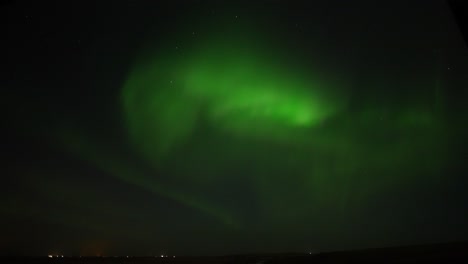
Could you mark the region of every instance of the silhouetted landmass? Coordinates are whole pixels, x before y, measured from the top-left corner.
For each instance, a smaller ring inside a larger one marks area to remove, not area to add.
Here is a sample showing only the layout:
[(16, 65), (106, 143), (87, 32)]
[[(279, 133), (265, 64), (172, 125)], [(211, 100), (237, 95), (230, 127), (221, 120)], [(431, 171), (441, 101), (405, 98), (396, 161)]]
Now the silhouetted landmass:
[(256, 254), (221, 256), (193, 257), (186, 256), (173, 258), (149, 257), (69, 257), (60, 258), (38, 257), (7, 257), (0, 259), (0, 263), (53, 264), (112, 264), (116, 263), (123, 264), (144, 264), (148, 263), (163, 264), (285, 264), (328, 263), (468, 263), (468, 242), (398, 247), (369, 249), (361, 250), (320, 253), (311, 255), (309, 254), (289, 253), (281, 254), (268, 254), (254, 255)]

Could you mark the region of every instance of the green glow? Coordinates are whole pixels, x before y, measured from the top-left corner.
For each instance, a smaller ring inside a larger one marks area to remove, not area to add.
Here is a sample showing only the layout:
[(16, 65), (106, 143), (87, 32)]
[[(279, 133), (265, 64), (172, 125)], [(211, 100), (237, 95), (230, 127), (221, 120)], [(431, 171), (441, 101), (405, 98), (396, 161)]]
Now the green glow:
[[(318, 125), (338, 112), (344, 105), (344, 99), (331, 91), (336, 90), (331, 83), (294, 70), (293, 67), (285, 67), (281, 60), (281, 56), (274, 58), (266, 56), (246, 44), (245, 36), (240, 35), (237, 42), (229, 43), (215, 38), (207, 45), (194, 45), (194, 51), (178, 60), (178, 54), (166, 55), (174, 58), (158, 59), (137, 68), (131, 73), (123, 90), (124, 109), (129, 127), (130, 138), (152, 162), (161, 158), (189, 138), (196, 128), (198, 120), (203, 119), (218, 130), (239, 137), (259, 137), (272, 140), (281, 140), (300, 129), (307, 129)], [(170, 60), (169, 66), (163, 64)]]
[[(228, 169), (240, 166), (248, 171), (249, 178), (245, 179), (256, 193), (256, 197), (265, 213), (278, 221), (283, 221), (273, 197), (287, 184), (294, 190), (282, 198), (286, 204), (293, 205), (283, 209), (293, 215), (306, 217), (309, 213), (301, 209), (300, 201), (307, 201), (316, 208), (328, 206), (344, 211), (353, 191), (365, 196), (390, 188), (394, 184), (402, 181), (401, 171), (418, 173), (435, 171), (444, 161), (445, 131), (439, 117), (423, 105), (419, 107), (409, 105), (398, 108), (364, 102), (359, 111), (350, 111), (347, 107), (347, 86), (352, 85), (324, 76), (334, 76), (338, 73), (325, 75), (303, 65), (296, 65), (283, 59), (287, 57), (269, 44), (252, 34), (235, 32), (229, 40), (216, 36), (203, 41), (193, 42), (191, 47), (174, 51), (164, 50), (159, 54), (149, 53), (142, 62), (136, 64), (122, 90), (123, 108), (130, 140), (137, 150), (154, 169), (167, 171), (169, 179), (159, 181), (185, 182), (201, 190), (213, 188), (234, 176)], [(209, 207), (226, 208), (222, 201), (207, 202), (197, 208)], [(204, 197), (210, 194), (201, 192), (197, 196)], [(253, 162), (253, 167), (245, 167), (247, 162)], [(427, 154), (436, 151), (441, 155)]]
[[(277, 46), (250, 31), (234, 30), (205, 38), (195, 39), (176, 49), (174, 44), (160, 45), (155, 53), (150, 46), (134, 64), (121, 90), (122, 113), (131, 151), (144, 160), (145, 169), (129, 164), (115, 153), (103, 152), (96, 140), (69, 132), (61, 133), (62, 139), (71, 150), (93, 162), (101, 168), (125, 182), (135, 185), (210, 215), (232, 227), (241, 227), (248, 224), (247, 215), (238, 209), (233, 199), (219, 200), (219, 192), (230, 192), (231, 185), (245, 187), (261, 217), (268, 219), (269, 228), (278, 228), (286, 223), (306, 222), (325, 209), (344, 215), (368, 202), (368, 198), (424, 175), (427, 182), (435, 179), (449, 156), (449, 133), (441, 111), (431, 108), (434, 99), (403, 104), (380, 104), (367, 100), (360, 100), (357, 108), (348, 105), (353, 82), (344, 80), (344, 74), (332, 69), (321, 69), (320, 62), (295, 63), (290, 57), (300, 56), (283, 47)], [(377, 85), (389, 85), (386, 79)]]
[[(20, 48), (10, 54), (4, 92), (6, 120), (4, 152), (7, 167), (0, 210), (7, 230), (12, 222), (19, 227), (30, 224), (19, 236), (38, 229), (28, 243), (11, 231), (1, 242), (10, 253), (9, 237), (21, 248), (23, 242), (31, 246), (50, 232), (49, 245), (34, 245), (38, 252), (52, 246), (67, 247), (74, 253), (79, 240), (109, 239), (117, 249), (142, 254), (231, 254), (251, 252), (289, 252), (346, 248), (383, 243), (411, 243), (419, 238), (449, 239), (459, 237), (461, 197), (467, 167), (464, 158), (468, 132), (467, 111), (462, 98), (468, 98), (468, 54), (455, 29), (450, 15), (433, 19), (429, 9), (411, 10), (418, 5), (374, 5), (379, 10), (344, 5), (338, 8), (321, 0), (316, 9), (304, 9), (309, 3), (251, 1), (233, 9), (237, 1), (218, 0), (215, 4), (204, 1), (154, 1), (140, 6), (121, 4), (110, 10), (110, 19), (85, 19), (85, 32), (89, 22), (99, 22), (94, 33), (87, 37), (79, 32), (80, 43), (53, 43), (61, 36), (39, 37), (41, 28), (20, 23), (26, 38), (39, 35), (32, 49), (19, 38)], [(400, 9), (406, 17), (390, 16)], [(68, 246), (59, 241), (72, 236)], [(101, 2), (99, 12), (110, 8)], [(39, 54), (50, 42), (49, 52)], [(277, 7), (287, 5), (287, 13)], [(360, 13), (347, 12), (347, 6)], [(63, 39), (72, 39), (66, 31)], [(112, 24), (109, 32), (101, 31)], [(376, 18), (379, 26), (371, 26)]]

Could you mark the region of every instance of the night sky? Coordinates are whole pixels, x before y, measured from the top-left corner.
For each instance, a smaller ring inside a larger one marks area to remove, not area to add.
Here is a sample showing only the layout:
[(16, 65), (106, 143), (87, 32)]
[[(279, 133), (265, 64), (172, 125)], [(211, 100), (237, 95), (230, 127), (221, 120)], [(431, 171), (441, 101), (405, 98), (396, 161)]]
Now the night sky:
[(311, 252), (468, 240), (468, 139), (468, 49), (447, 3), (442, 1), (118, 1), (10, 1), (1, 8), (2, 62), (1, 79), (3, 116), (0, 194), (0, 255), (145, 255), (176, 254), (209, 255), (266, 252)]

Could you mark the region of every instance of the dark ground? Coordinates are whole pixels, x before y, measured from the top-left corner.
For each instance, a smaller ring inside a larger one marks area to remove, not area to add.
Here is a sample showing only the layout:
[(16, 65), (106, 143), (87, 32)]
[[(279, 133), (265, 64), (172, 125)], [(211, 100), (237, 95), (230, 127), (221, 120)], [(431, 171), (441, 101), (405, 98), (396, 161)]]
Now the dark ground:
[(48, 263), (65, 264), (79, 264), (118, 263), (122, 264), (139, 263), (144, 264), (148, 263), (163, 264), (285, 264), (320, 263), (468, 263), (468, 242), (453, 243), (387, 248), (369, 249), (363, 250), (336, 252), (322, 253), (310, 255), (306, 254), (297, 254), (291, 253), (287, 254), (263, 255), (242, 255), (226, 256), (204, 257), (177, 257), (173, 258), (149, 257), (76, 257), (52, 258), (45, 257), (16, 258), (12, 257), (0, 259), (0, 263), (19, 263), (44, 264)]

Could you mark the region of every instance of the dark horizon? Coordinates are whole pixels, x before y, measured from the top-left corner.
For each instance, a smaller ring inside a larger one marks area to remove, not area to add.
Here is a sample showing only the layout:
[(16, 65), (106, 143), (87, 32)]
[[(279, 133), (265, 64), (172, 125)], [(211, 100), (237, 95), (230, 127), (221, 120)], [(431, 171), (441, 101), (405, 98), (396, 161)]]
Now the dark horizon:
[(418, 260), (456, 260), (460, 261), (468, 257), (466, 250), (468, 247), (468, 241), (455, 241), (457, 242), (435, 243), (412, 245), (403, 245), (391, 247), (382, 247), (359, 249), (353, 249), (329, 251), (317, 252), (282, 252), (270, 253), (266, 252), (244, 253), (217, 255), (131, 255), (90, 255), (86, 256), (78, 255), (73, 255), (55, 254), (28, 256), (14, 255), (0, 256), (0, 259), (7, 260), (26, 261), (35, 259), (62, 260), (66, 261), (72, 259), (76, 260), (89, 261), (104, 259), (123, 259), (146, 260), (175, 261), (179, 263), (185, 261), (222, 259), (226, 259), (232, 262), (234, 259), (242, 259), (242, 263), (263, 263), (270, 260), (286, 262), (294, 262), (295, 258), (301, 257), (305, 257), (312, 261), (325, 258), (335, 258), (335, 261), (351, 260), (355, 260), (360, 258), (367, 261), (373, 260), (387, 260), (396, 258), (401, 260), (405, 258), (414, 262)]

